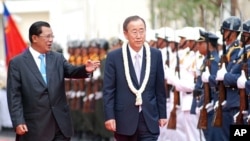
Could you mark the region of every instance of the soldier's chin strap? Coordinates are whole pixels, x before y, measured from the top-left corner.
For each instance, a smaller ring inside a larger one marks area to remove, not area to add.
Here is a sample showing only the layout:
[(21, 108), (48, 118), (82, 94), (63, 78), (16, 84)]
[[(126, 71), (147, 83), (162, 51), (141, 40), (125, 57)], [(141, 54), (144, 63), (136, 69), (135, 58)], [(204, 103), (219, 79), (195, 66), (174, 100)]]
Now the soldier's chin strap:
[(160, 43), (159, 44), (157, 40), (156, 45), (158, 49), (159, 49), (161, 45), (165, 42), (166, 42), (166, 46), (168, 46), (168, 43), (166, 39), (163, 39), (163, 42)]
[(225, 42), (227, 40), (231, 37), (232, 34), (232, 31), (228, 32), (230, 33), (224, 38), (223, 36)]
[[(242, 35), (241, 40), (244, 45), (246, 45), (250, 40), (250, 36), (246, 36)], [(246, 39), (245, 40), (245, 38), (246, 38)]]
[(186, 40), (183, 42), (184, 43), (180, 45), (179, 48), (181, 49), (186, 45), (187, 41)]
[(190, 50), (194, 50), (194, 49), (196, 46), (197, 42), (195, 42)]

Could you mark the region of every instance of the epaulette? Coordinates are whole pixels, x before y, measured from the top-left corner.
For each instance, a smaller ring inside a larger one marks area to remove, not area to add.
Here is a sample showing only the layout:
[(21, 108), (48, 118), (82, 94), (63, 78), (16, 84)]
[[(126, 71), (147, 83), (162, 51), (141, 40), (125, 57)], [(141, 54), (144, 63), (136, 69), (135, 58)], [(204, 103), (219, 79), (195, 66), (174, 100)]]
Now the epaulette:
[(230, 61), (231, 57), (230, 59), (231, 56), (231, 53), (236, 49), (240, 49), (242, 47), (238, 45), (236, 46), (234, 46), (230, 47), (226, 55), (228, 61)]
[[(238, 63), (242, 62), (244, 58), (244, 53), (238, 58), (237, 63)], [(250, 55), (250, 51), (248, 52), (247, 53), (247, 59), (249, 59)]]

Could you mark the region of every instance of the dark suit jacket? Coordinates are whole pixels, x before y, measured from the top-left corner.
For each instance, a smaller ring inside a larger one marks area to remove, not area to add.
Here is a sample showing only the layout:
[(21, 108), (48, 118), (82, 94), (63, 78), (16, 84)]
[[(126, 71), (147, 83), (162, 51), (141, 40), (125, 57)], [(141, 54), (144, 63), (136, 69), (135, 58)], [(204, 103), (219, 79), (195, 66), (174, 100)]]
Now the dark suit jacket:
[[(108, 53), (105, 66), (104, 79), (103, 95), (105, 115), (105, 120), (114, 119), (116, 120), (116, 129), (117, 133), (125, 135), (130, 135), (134, 134), (138, 126), (139, 112), (139, 107), (135, 105), (135, 96), (130, 89), (126, 80), (123, 62), (122, 48), (115, 50)], [(160, 51), (154, 48), (150, 48), (151, 54), (151, 61), (150, 74), (148, 82), (144, 91), (142, 94), (143, 103), (142, 106), (142, 112), (150, 132), (155, 133), (159, 133), (159, 124), (158, 122), (159, 118), (166, 118), (166, 99), (164, 81), (164, 74), (163, 69), (162, 56)], [(134, 86), (138, 89), (142, 85), (138, 83), (129, 51), (127, 47), (128, 54), (127, 58), (128, 58), (129, 65), (131, 78)], [(145, 75), (146, 65), (146, 52), (144, 47), (144, 49), (141, 73), (141, 84)]]
[(15, 127), (20, 124), (26, 123), (28, 127), (28, 133), (20, 137), (21, 140), (30, 141), (47, 141), (52, 139), (56, 130), (55, 126), (57, 122), (63, 134), (67, 137), (72, 136), (73, 132), (72, 123), (70, 114), (70, 110), (66, 100), (65, 90), (64, 85), (64, 78), (67, 77), (82, 78), (88, 76), (84, 66), (78, 67), (73, 66), (67, 62), (63, 55), (59, 53), (55, 52), (48, 52), (46, 55), (46, 63), (47, 81), (47, 85), (46, 85), (38, 68), (29, 50), (27, 50), (12, 60), (10, 62), (8, 70), (7, 87), (8, 104), (10, 113), (14, 129)]

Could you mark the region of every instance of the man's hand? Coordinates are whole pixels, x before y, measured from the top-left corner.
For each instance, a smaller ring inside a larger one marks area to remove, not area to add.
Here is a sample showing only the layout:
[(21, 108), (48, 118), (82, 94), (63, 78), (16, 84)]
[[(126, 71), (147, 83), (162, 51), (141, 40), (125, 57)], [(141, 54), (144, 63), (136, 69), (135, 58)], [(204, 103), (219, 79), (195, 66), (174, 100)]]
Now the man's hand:
[(16, 132), (18, 135), (22, 135), (26, 133), (27, 131), (28, 133), (28, 129), (26, 125), (27, 124), (21, 124), (16, 127)]
[(116, 131), (116, 123), (115, 119), (112, 119), (105, 121), (105, 126), (107, 130), (114, 132)]
[(85, 63), (86, 67), (87, 68), (85, 68), (87, 72), (91, 73), (96, 70), (96, 68), (100, 67), (100, 61), (94, 61), (88, 60), (86, 64)]
[(167, 119), (159, 119), (159, 125), (160, 127), (164, 127), (167, 123)]

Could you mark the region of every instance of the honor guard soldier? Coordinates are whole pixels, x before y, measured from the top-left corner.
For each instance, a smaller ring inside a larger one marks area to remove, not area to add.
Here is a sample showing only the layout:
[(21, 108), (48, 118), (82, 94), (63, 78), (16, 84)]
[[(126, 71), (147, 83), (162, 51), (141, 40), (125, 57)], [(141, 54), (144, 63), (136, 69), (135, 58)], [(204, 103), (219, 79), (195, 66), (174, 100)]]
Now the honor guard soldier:
[(118, 37), (114, 37), (110, 39), (109, 43), (110, 49), (107, 51), (112, 51), (112, 50), (122, 47), (122, 42)]
[[(240, 111), (234, 116), (236, 121), (237, 119), (237, 117), (241, 115), (242, 117), (243, 123), (240, 124), (246, 124), (250, 125), (250, 84), (250, 80), (249, 82), (250, 76), (250, 58), (249, 60), (250, 54), (250, 20), (248, 20), (243, 23), (243, 30), (241, 36), (242, 48), (241, 53), (239, 53), (240, 58), (241, 58), (239, 62), (242, 66), (242, 69), (241, 74), (237, 81), (237, 85), (238, 89), (240, 89)], [(241, 100), (242, 98), (246, 100), (244, 101)], [(243, 90), (243, 94), (242, 92)]]
[[(80, 109), (83, 111), (84, 104), (83, 99), (86, 93), (86, 78), (84, 79), (79, 79), (79, 90), (77, 94), (77, 95), (80, 100)], [(88, 41), (86, 40), (82, 40), (80, 44), (81, 53), (80, 57), (81, 55), (81, 64), (84, 64), (82, 65), (86, 64), (89, 59), (88, 52)], [(89, 79), (88, 77), (87, 79)]]
[[(74, 64), (74, 54), (73, 56), (74, 52), (72, 41), (68, 41), (67, 46), (67, 52), (69, 56), (68, 60), (67, 60), (70, 64)], [(65, 89), (68, 100), (69, 100), (71, 93), (72, 88), (71, 85), (71, 79), (69, 78), (65, 78)]]
[[(166, 89), (167, 95), (167, 115), (169, 120), (170, 111), (172, 110), (173, 104), (173, 89), (171, 79), (169, 82), (169, 76), (172, 74), (174, 74), (176, 63), (176, 54), (175, 54), (177, 50), (176, 48), (177, 48), (180, 38), (176, 35), (174, 30), (170, 31), (166, 34), (168, 43), (168, 47), (167, 47), (169, 52), (169, 56), (167, 65), (164, 66), (165, 72)], [(161, 127), (160, 130), (160, 134), (158, 138), (159, 141), (165, 141), (170, 139), (171, 134), (167, 128), (168, 127)]]
[[(228, 141), (230, 136), (230, 125), (234, 123), (233, 115), (235, 115), (238, 111), (239, 113), (239, 91), (237, 87), (237, 79), (236, 75), (240, 75), (241, 71), (239, 67), (237, 67), (237, 61), (239, 52), (241, 48), (239, 45), (240, 42), (237, 38), (240, 33), (241, 25), (241, 19), (235, 16), (232, 16), (224, 20), (221, 26), (221, 31), (223, 39), (223, 55), (222, 53), (220, 64), (219, 63), (220, 68), (217, 73), (216, 78), (218, 82), (219, 88), (219, 100), (216, 102), (215, 107), (215, 115), (213, 123), (214, 126), (219, 127), (223, 129), (223, 131), (220, 136), (221, 136), (222, 141)], [(220, 111), (222, 111), (222, 114), (219, 114)], [(218, 115), (222, 115), (222, 117), (220, 116)], [(225, 86), (220, 86), (223, 85)]]
[[(95, 93), (98, 91), (98, 79), (100, 76), (100, 69), (98, 68), (99, 69), (94, 72), (96, 73), (93, 73), (91, 78), (85, 79), (86, 85), (86, 96), (84, 98), (84, 107), (83, 107), (85, 112), (93, 112), (94, 110)], [(96, 60), (100, 60), (99, 55), (99, 45), (97, 39), (93, 39), (89, 41), (88, 53), (89, 59), (93, 61)]]
[[(80, 108), (80, 86), (79, 88), (80, 84), (80, 81), (82, 81), (82, 79), (71, 79), (72, 81), (72, 88), (73, 92), (71, 94), (72, 101), (71, 104), (71, 108), (74, 110), (79, 110)], [(82, 61), (80, 60), (82, 60), (81, 51), (81, 42), (79, 40), (75, 40), (73, 43), (74, 49), (74, 65), (77, 66), (78, 66), (82, 65)]]
[[(165, 69), (170, 67), (170, 56), (172, 56), (171, 54), (171, 50), (168, 46), (167, 33), (169, 34), (173, 33), (171, 28), (167, 27), (163, 27), (159, 29), (158, 29), (156, 33), (157, 37), (157, 43), (156, 41), (157, 47), (161, 52), (162, 54), (163, 66), (165, 72)], [(165, 78), (165, 84), (167, 88), (166, 89), (166, 94), (167, 98), (169, 98), (169, 94), (171, 90), (171, 87), (167, 82)], [(166, 79), (166, 76), (165, 77)]]
[[(168, 81), (172, 82), (173, 87), (174, 85), (175, 91), (179, 91), (179, 105), (175, 105), (175, 103), (174, 102), (172, 107), (176, 106), (177, 111), (176, 114), (177, 118), (177, 122), (176, 129), (174, 130), (168, 130), (170, 140), (175, 140), (194, 141), (198, 139), (200, 139), (200, 134), (198, 129), (197, 128), (197, 123), (198, 117), (195, 115), (190, 113), (191, 106), (193, 98), (192, 91), (193, 93), (194, 85), (194, 73), (192, 69), (191, 69), (193, 64), (194, 58), (195, 53), (190, 50), (192, 49), (194, 44), (188, 44), (193, 41), (195, 41), (195, 34), (189, 34), (191, 33), (195, 33), (194, 28), (190, 27), (186, 27), (178, 31), (178, 35), (181, 39), (181, 40), (176, 53), (177, 58), (180, 58), (178, 62), (178, 59), (176, 60), (176, 64), (175, 66), (179, 68), (178, 73), (176, 70), (174, 74), (169, 73), (168, 77)], [(174, 101), (173, 102), (175, 101), (175, 95), (176, 97), (175, 93), (172, 97), (174, 97)], [(181, 48), (183, 49), (180, 52), (178, 49)], [(170, 120), (169, 123), (167, 124), (171, 124)], [(171, 113), (170, 115), (170, 119), (171, 119)], [(179, 53), (181, 54), (179, 57)]]
[(105, 39), (98, 39), (99, 49), (99, 56), (101, 65), (100, 66), (100, 76), (98, 79), (98, 88), (96, 93), (95, 94), (95, 102), (94, 119), (94, 123), (95, 121), (94, 128), (94, 133), (96, 137), (96, 140), (109, 140), (109, 138), (113, 136), (112, 132), (108, 131), (105, 127), (103, 123), (105, 122), (104, 116), (103, 105), (103, 99), (101, 89), (103, 85), (102, 82), (103, 82), (104, 68), (107, 52), (109, 49), (109, 42)]
[(101, 64), (100, 69), (101, 74), (100, 76), (99, 85), (98, 92), (101, 91), (103, 78), (104, 65), (105, 63), (107, 53), (110, 47), (109, 46), (109, 42), (105, 39), (99, 39), (99, 46), (100, 48), (99, 52), (99, 56)]
[[(73, 99), (72, 101), (73, 97), (74, 99), (74, 94), (72, 80), (71, 78), (65, 78), (65, 85), (66, 93), (71, 110), (72, 108)], [(68, 61), (70, 64), (75, 65), (75, 54), (74, 56), (75, 49), (74, 42), (76, 41), (68, 41), (67, 46), (68, 46), (67, 51), (69, 56)]]
[(148, 43), (150, 47), (155, 47), (156, 49), (157, 45), (157, 41), (156, 34), (155, 30), (151, 29), (152, 30), (148, 30), (146, 34), (146, 40)]
[(210, 141), (218, 141), (222, 140), (220, 135), (223, 130), (221, 128), (213, 127), (212, 124), (213, 119), (214, 115), (214, 108), (213, 108), (215, 103), (218, 99), (218, 90), (217, 81), (215, 80), (217, 71), (219, 69), (218, 64), (220, 60), (220, 59), (217, 46), (219, 37), (218, 37), (213, 33), (200, 31), (200, 36), (201, 34), (200, 40), (205, 40), (205, 42), (201, 42), (201, 44), (200, 48), (203, 48), (205, 53), (205, 57), (203, 63), (201, 67), (201, 76), (197, 78), (196, 88), (202, 93), (199, 97), (199, 107), (198, 111), (199, 115), (198, 128), (203, 130), (206, 140)]

